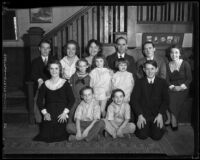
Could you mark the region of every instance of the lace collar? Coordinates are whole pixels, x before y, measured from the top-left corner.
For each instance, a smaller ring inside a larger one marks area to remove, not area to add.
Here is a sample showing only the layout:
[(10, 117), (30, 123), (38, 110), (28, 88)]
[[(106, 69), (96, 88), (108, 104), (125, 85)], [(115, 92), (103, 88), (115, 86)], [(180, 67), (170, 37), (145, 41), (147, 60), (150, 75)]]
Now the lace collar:
[(49, 80), (45, 81), (45, 84), (47, 88), (51, 90), (55, 90), (59, 89), (63, 86), (66, 81), (65, 79), (59, 78), (59, 80), (54, 84), (50, 81), (52, 80)]

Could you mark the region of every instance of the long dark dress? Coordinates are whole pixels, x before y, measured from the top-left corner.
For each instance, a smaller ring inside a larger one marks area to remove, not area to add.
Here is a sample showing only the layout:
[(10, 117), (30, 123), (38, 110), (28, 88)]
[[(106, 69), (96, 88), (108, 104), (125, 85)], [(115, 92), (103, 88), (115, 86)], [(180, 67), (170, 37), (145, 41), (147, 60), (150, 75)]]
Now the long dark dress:
[(46, 109), (49, 114), (50, 112), (51, 117), (51, 121), (44, 121), (44, 119), (40, 125), (40, 131), (39, 133), (33, 140), (37, 141), (52, 142), (62, 141), (67, 139), (68, 135), (66, 131), (66, 123), (58, 123), (58, 117), (64, 110), (66, 108), (70, 109), (72, 106), (74, 102), (74, 96), (71, 88), (68, 82), (66, 81), (61, 88), (60, 88), (56, 90), (50, 90), (50, 89), (46, 87), (45, 83), (44, 82), (39, 90), (39, 93), (37, 101), (38, 107), (39, 105), (40, 110)]
[(171, 71), (168, 63), (167, 68), (167, 81), (169, 86), (172, 85), (178, 86), (182, 84), (185, 84), (187, 88), (188, 89), (186, 89), (182, 91), (171, 91), (170, 89), (169, 93), (170, 99), (170, 103), (169, 107), (170, 111), (174, 114), (177, 119), (181, 110), (181, 108), (185, 100), (187, 99), (189, 91), (189, 87), (192, 80), (191, 68), (188, 62), (184, 60), (183, 61), (180, 67), (179, 72), (178, 70), (174, 70), (172, 73)]

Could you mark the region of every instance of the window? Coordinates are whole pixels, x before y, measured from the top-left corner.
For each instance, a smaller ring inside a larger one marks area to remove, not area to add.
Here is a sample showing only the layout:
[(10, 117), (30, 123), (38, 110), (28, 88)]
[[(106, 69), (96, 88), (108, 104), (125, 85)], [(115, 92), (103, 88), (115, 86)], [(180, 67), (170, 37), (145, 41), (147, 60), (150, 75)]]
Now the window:
[(2, 16), (2, 36), (3, 40), (16, 40), (18, 39), (17, 34), (17, 27), (16, 16), (16, 12), (13, 10), (4, 10)]

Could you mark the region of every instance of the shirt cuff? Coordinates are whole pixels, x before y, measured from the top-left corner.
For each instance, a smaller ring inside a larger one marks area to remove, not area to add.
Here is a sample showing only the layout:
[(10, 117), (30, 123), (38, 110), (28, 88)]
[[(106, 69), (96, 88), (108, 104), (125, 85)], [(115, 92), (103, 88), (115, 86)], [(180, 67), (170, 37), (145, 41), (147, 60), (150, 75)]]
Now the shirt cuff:
[(185, 84), (181, 84), (180, 87), (183, 89), (187, 89), (187, 86)]
[(39, 78), (38, 81), (38, 83), (43, 82), (43, 79)]
[(44, 115), (48, 112), (46, 111), (48, 110), (44, 109), (40, 111), (42, 112), (41, 113)]
[(69, 111), (66, 107), (63, 112), (64, 114), (68, 114), (69, 112)]
[(175, 86), (174, 85), (170, 85), (169, 88), (170, 89), (174, 88)]

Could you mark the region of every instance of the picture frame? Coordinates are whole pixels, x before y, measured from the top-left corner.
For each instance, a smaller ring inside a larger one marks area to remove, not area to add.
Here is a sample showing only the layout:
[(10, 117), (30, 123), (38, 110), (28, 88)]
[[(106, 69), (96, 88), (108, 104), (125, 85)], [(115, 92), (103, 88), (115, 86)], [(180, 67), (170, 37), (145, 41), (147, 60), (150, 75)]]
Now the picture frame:
[(30, 9), (30, 23), (52, 23), (52, 8), (48, 7), (46, 8), (36, 8)]
[(161, 49), (165, 49), (172, 45), (177, 45), (182, 46), (183, 42), (183, 40), (184, 34), (182, 33), (143, 33), (142, 38), (142, 44), (147, 41), (149, 41), (153, 42), (156, 47), (156, 48)]

